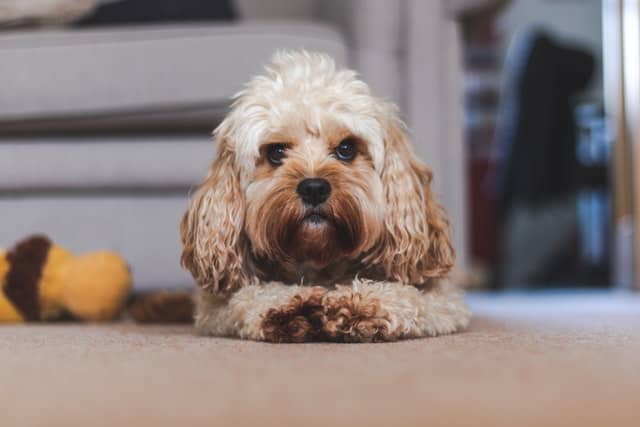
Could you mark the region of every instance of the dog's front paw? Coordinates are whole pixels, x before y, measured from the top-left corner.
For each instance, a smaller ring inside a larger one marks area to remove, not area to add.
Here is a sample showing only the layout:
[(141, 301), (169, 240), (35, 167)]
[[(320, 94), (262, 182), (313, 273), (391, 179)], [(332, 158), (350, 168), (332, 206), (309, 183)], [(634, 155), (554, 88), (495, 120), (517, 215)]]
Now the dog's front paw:
[(393, 327), (390, 314), (382, 308), (379, 300), (359, 293), (349, 293), (341, 295), (338, 290), (335, 295), (329, 293), (323, 300), (325, 317), (324, 322), (324, 332), (331, 341), (354, 342), (371, 342), (394, 341), (400, 338), (400, 334)]
[(297, 343), (321, 340), (323, 332), (323, 321), (324, 317), (322, 299), (326, 292), (325, 288), (312, 288), (307, 292), (294, 295), (286, 305), (269, 309), (263, 317), (261, 327), (262, 334), (265, 341), (280, 343)]

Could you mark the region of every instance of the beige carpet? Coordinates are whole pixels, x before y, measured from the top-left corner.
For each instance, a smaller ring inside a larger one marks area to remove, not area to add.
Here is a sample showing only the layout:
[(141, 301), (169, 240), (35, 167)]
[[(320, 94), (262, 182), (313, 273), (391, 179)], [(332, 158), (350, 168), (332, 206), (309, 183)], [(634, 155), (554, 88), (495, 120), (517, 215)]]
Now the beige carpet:
[(225, 425), (296, 426), (397, 426), (412, 425), (429, 426), (640, 426), (640, 300), (621, 296), (584, 296), (564, 297), (475, 297), (471, 299), (476, 316), (469, 331), (459, 335), (389, 344), (359, 345), (274, 345), (193, 336), (189, 327), (145, 327), (132, 325), (88, 326), (57, 325), (45, 326), (0, 327), (0, 426), (221, 426)]

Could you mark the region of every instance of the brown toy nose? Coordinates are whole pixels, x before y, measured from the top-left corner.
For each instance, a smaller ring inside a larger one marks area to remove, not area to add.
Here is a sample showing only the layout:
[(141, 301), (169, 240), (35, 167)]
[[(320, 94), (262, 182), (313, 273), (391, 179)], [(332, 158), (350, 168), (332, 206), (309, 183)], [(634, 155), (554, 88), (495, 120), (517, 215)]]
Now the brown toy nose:
[(327, 180), (320, 178), (307, 178), (300, 182), (297, 187), (297, 192), (303, 202), (312, 206), (316, 206), (327, 200), (331, 192), (331, 186)]

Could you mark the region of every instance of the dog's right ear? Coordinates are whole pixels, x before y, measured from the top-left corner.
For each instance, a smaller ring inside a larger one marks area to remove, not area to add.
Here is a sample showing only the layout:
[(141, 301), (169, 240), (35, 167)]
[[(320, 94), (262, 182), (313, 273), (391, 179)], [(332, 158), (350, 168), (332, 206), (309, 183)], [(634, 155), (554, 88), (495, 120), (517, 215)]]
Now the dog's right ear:
[(227, 293), (240, 287), (247, 281), (247, 275), (244, 269), (244, 246), (242, 234), (245, 204), (240, 188), (238, 171), (234, 164), (234, 154), (228, 147), (226, 140), (222, 136), (218, 141), (217, 157), (212, 164), (208, 175), (193, 196), (189, 206), (182, 219), (180, 229), (183, 247), (181, 259), (182, 266), (190, 271), (198, 284), (204, 289), (214, 293), (221, 292)]
[(387, 123), (385, 149), (385, 160), (381, 178), (384, 188), (388, 213), (385, 221), (383, 233), (377, 248), (368, 258), (368, 262), (381, 265), (388, 279), (418, 286), (423, 286), (447, 275), (454, 265), (455, 255), (449, 235), (449, 220), (444, 210), (436, 201), (431, 189), (432, 173), (413, 153), (404, 126), (393, 113), (389, 113), (391, 120)]

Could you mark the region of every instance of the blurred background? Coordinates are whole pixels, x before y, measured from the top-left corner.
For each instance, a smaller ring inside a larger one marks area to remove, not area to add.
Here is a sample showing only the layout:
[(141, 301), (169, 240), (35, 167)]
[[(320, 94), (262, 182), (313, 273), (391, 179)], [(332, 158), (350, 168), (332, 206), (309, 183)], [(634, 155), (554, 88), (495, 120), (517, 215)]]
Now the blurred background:
[(378, 95), (398, 103), (410, 128), (417, 154), (435, 171), (435, 192), (450, 213), (458, 259), (456, 279), (477, 289), (604, 288), (635, 289), (635, 259), (633, 182), (638, 90), (638, 1), (614, 0), (402, 0), (0, 0), (0, 241), (6, 247), (29, 234), (40, 231), (76, 252), (108, 247), (121, 252), (131, 264), (137, 289), (192, 285), (190, 277), (179, 269), (178, 223), (192, 188), (205, 174), (214, 152), (209, 134), (229, 108), (229, 100), (278, 48), (327, 51), (341, 64), (355, 68)]

